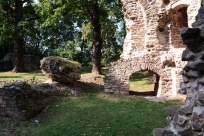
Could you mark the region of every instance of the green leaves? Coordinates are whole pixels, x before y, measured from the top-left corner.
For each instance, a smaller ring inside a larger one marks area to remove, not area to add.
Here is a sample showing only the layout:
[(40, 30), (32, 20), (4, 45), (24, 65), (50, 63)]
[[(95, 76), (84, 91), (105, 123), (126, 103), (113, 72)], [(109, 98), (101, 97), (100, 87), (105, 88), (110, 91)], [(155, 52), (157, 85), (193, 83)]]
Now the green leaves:
[[(15, 1), (11, 0), (0, 0), (0, 46), (5, 46), (6, 44), (13, 45), (13, 32), (14, 28), (18, 27), (20, 31), (19, 36), (24, 37), (25, 47), (25, 53), (33, 53), (40, 56), (47, 55), (46, 51), (53, 53), (57, 55), (64, 56), (75, 59), (79, 61), (90, 61), (91, 54), (91, 50), (93, 39), (93, 28), (91, 20), (92, 4), (97, 1), (93, 0), (40, 0), (38, 4), (32, 2), (32, 0), (24, 0), (23, 15), (24, 16), (23, 20), (19, 22), (17, 26), (15, 26), (14, 13), (10, 13), (15, 9)], [(98, 0), (99, 7), (101, 30), (101, 35), (103, 42), (103, 55), (102, 62), (107, 63), (117, 60), (122, 50), (122, 44), (124, 35), (125, 34), (121, 32), (124, 31), (124, 27), (121, 31), (118, 27), (119, 22), (123, 20), (121, 10), (121, 4), (119, 0), (116, 1), (112, 0)], [(78, 36), (74, 36), (76, 33)]]
[(79, 47), (79, 46), (77, 42), (71, 41), (67, 41), (65, 45), (64, 46), (60, 46), (60, 47), (54, 50), (53, 49), (53, 53), (57, 56), (60, 56), (66, 58), (70, 60), (74, 60), (78, 59), (76, 57), (79, 51), (79, 50), (76, 49)]
[(86, 24), (83, 23), (82, 26), (82, 30), (81, 28), (82, 32), (82, 38), (85, 40), (90, 41), (92, 38), (92, 26), (90, 22)]

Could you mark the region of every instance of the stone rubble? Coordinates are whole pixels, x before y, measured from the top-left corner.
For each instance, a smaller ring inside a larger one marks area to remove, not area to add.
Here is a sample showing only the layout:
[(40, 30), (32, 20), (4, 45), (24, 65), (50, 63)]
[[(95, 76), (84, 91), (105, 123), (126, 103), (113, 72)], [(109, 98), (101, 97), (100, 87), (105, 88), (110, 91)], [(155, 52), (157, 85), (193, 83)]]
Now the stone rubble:
[(80, 76), (81, 70), (81, 66), (78, 62), (70, 61), (60, 57), (49, 56), (44, 58), (39, 62), (41, 63), (40, 68), (41, 68), (43, 73), (49, 78), (53, 81), (55, 81), (66, 84), (73, 84), (78, 80), (80, 79), (81, 75)]
[(47, 94), (34, 90), (31, 86), (24, 81), (19, 81), (21, 82), (14, 82), (6, 85), (2, 88), (0, 88), (0, 119), (7, 119), (9, 118), (13, 120), (26, 120), (31, 118), (35, 116), (39, 113), (48, 105), (49, 101), (47, 98)]
[(70, 86), (56, 82), (44, 83), (39, 83), (31, 86), (25, 81), (17, 81), (5, 85), (1, 88), (0, 89), (0, 119), (22, 120), (28, 120), (42, 112), (49, 106), (50, 106), (55, 99), (56, 98), (60, 96), (61, 97), (73, 95), (78, 95), (78, 91), (80, 91), (80, 87), (72, 86)]

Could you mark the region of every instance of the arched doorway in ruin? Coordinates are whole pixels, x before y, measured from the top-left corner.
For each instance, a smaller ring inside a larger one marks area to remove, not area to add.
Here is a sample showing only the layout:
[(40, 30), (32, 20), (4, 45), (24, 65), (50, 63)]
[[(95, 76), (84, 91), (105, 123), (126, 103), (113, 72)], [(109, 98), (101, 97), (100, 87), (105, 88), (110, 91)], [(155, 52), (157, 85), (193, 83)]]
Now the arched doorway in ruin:
[[(156, 75), (156, 79), (154, 85), (154, 92), (155, 96), (159, 96), (163, 93), (166, 93), (170, 87), (163, 87), (165, 86), (169, 86), (165, 83), (167, 82), (170, 80), (171, 80), (171, 72), (169, 72), (165, 69), (163, 68), (164, 66), (163, 62), (160, 57), (156, 58), (152, 57), (151, 54), (146, 54), (143, 56), (137, 57), (125, 60), (121, 59), (113, 64), (112, 63), (112, 67), (109, 70), (108, 74), (105, 76), (104, 81), (105, 84), (104, 85), (105, 92), (108, 92), (116, 94), (129, 94), (130, 89), (129, 86), (129, 77), (134, 73), (142, 70), (146, 70), (155, 74)], [(163, 78), (167, 76), (169, 79), (167, 78)], [(171, 86), (171, 84), (168, 85)]]
[(171, 55), (169, 54), (164, 55), (166, 56), (154, 56), (154, 54), (144, 54), (142, 55), (134, 58), (130, 58), (126, 60), (122, 59), (121, 59), (116, 62), (114, 62), (109, 70), (107, 75), (105, 75), (104, 80), (104, 92), (118, 94), (124, 94), (128, 95), (130, 90), (129, 86), (130, 84), (129, 78), (133, 73), (138, 72), (142, 70), (146, 70), (152, 73), (156, 74), (156, 76), (154, 84), (154, 88), (153, 93), (154, 91), (155, 96), (159, 97), (160, 96), (172, 96), (176, 97), (180, 84), (179, 85), (181, 79), (182, 80), (180, 76), (181, 68), (178, 68), (178, 66), (174, 60), (173, 62)]
[(136, 72), (132, 74), (129, 78), (129, 93), (130, 95), (145, 96), (157, 96), (158, 91), (159, 87), (159, 81), (160, 77), (159, 75), (147, 70), (143, 70)]

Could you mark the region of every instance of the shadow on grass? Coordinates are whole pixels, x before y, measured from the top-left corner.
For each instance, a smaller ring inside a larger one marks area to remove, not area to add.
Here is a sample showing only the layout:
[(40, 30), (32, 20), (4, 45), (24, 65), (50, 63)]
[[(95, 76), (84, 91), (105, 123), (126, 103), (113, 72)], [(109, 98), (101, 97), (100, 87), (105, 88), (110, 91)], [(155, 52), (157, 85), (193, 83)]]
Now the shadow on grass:
[(129, 94), (130, 95), (143, 96), (156, 96), (155, 92), (153, 91), (146, 91), (144, 92), (132, 91), (130, 89)]
[(151, 81), (152, 76), (153, 78), (153, 73), (149, 72), (144, 70), (145, 71), (140, 71), (132, 74), (130, 77), (130, 81), (141, 81), (145, 79), (145, 78), (150, 81), (148, 82), (152, 82)]
[(103, 92), (104, 88), (104, 86), (102, 85), (100, 85), (96, 83), (84, 82), (78, 81), (76, 86), (82, 89), (80, 90), (83, 91), (78, 93), (96, 93)]
[(36, 125), (28, 125), (26, 129), (24, 127), (24, 132), (16, 134), (20, 136), (27, 135), (37, 136), (41, 135), (45, 136), (68, 135), (77, 135), (75, 136), (84, 135), (101, 135), (128, 136), (149, 136), (154, 128), (163, 127), (166, 125), (165, 114), (162, 110), (165, 107), (175, 102), (167, 103), (160, 103), (150, 102), (145, 99), (138, 97), (132, 98), (121, 96), (105, 95), (101, 96), (93, 94), (89, 94), (85, 96), (78, 98), (61, 99), (61, 100), (53, 105), (46, 113), (37, 118), (40, 122), (40, 123)]
[(0, 76), (0, 79), (9, 78), (22, 78), (22, 76)]
[(32, 71), (28, 71), (28, 73), (42, 73), (42, 71), (40, 70), (36, 70)]

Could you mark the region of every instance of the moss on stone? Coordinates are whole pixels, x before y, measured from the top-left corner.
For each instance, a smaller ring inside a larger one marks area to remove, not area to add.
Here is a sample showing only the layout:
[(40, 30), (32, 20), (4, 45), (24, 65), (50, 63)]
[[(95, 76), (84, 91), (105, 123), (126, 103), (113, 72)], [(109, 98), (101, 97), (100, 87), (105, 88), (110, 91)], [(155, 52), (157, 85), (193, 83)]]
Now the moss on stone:
[(67, 71), (65, 70), (72, 71), (78, 73), (80, 73), (82, 69), (81, 64), (79, 62), (73, 61), (68, 60), (68, 59), (56, 56), (50, 56), (43, 58), (46, 60), (51, 60), (49, 61), (53, 60), (57, 62), (55, 63), (59, 63), (57, 64), (61, 67), (62, 71)]

